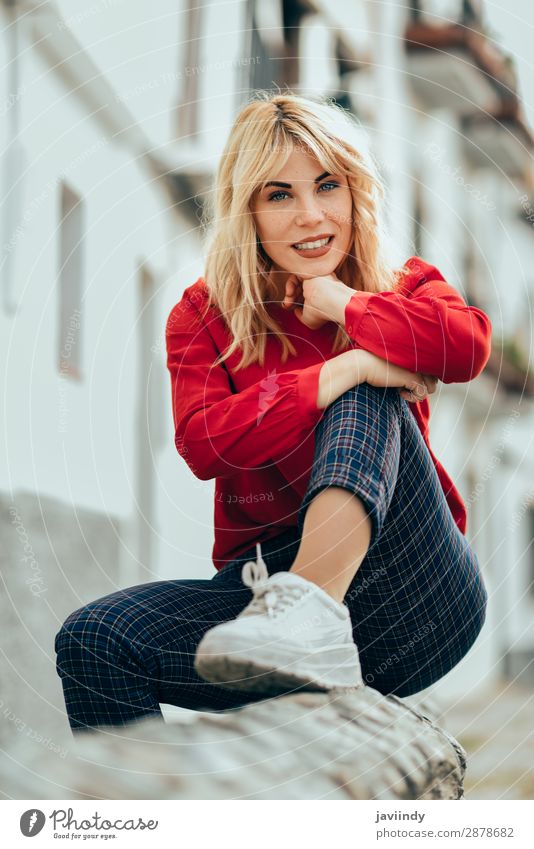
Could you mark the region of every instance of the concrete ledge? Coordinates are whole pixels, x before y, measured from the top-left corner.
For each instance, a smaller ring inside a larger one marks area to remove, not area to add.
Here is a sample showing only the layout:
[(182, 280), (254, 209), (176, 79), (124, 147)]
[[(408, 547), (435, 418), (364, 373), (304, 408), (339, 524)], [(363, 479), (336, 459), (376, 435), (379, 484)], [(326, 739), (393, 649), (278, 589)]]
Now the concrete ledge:
[(0, 781), (12, 798), (125, 799), (437, 799), (462, 799), (466, 761), (464, 749), (454, 739), (429, 719), (395, 697), (385, 697), (367, 686), (350, 691), (288, 695), (220, 713), (202, 713), (187, 723), (164, 723), (157, 719), (147, 719), (119, 728), (101, 729), (58, 740), (68, 754), (61, 759), (17, 734), (0, 758)]

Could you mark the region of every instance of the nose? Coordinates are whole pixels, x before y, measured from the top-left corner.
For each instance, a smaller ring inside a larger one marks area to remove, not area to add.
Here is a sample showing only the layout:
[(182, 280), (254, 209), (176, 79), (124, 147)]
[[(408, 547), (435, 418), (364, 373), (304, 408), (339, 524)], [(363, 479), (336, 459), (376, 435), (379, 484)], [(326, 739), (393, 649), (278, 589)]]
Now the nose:
[(298, 226), (303, 226), (307, 227), (311, 225), (319, 222), (325, 219), (325, 214), (321, 206), (320, 200), (312, 195), (312, 196), (301, 199), (298, 204), (297, 214), (295, 220), (295, 224)]

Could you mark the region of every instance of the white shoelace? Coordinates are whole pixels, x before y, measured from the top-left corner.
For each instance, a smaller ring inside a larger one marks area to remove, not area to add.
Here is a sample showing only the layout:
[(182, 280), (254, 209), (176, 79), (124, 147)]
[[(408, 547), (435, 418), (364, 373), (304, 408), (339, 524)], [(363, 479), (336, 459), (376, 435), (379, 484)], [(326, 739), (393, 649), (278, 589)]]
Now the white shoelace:
[(261, 555), (261, 543), (256, 543), (257, 560), (245, 563), (242, 570), (242, 581), (251, 588), (254, 595), (253, 599), (241, 615), (256, 614), (267, 614), (271, 619), (282, 613), (298, 599), (303, 595), (304, 589), (298, 586), (283, 586), (279, 584), (268, 584), (269, 576), (266, 564)]

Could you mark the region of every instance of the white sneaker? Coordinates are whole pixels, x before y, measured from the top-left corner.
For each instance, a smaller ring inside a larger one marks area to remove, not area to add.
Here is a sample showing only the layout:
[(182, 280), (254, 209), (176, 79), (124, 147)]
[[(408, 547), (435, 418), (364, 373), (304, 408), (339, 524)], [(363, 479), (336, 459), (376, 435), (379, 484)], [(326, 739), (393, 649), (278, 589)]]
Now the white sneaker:
[(315, 690), (325, 690), (363, 686), (358, 651), (352, 637), (352, 626), (348, 607), (337, 602), (316, 584), (292, 572), (278, 572), (270, 577), (261, 555), (261, 545), (257, 544), (257, 562), (248, 561), (242, 569), (242, 581), (253, 589), (254, 598), (235, 619), (218, 625), (206, 632), (198, 645), (195, 658), (195, 668), (200, 677), (227, 688), (258, 692), (280, 693), (297, 687)]

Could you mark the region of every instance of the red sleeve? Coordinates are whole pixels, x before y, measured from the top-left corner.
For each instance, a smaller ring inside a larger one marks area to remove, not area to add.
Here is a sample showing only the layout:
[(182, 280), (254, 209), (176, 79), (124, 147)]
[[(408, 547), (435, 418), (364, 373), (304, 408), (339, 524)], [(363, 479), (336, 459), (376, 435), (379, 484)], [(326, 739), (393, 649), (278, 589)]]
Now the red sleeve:
[(220, 354), (207, 326), (190, 300), (185, 296), (171, 311), (166, 328), (167, 366), (170, 372), (176, 449), (199, 479), (206, 480), (215, 477), (229, 477), (244, 469), (253, 469), (275, 462), (297, 446), (323, 414), (325, 410), (316, 406), (319, 376), (323, 361), (304, 368), (277, 373), (275, 369), (268, 371), (264, 378), (238, 393), (233, 390), (226, 364), (212, 365)]
[(467, 382), (480, 374), (490, 357), (492, 327), (489, 317), (479, 308), (468, 306), (457, 291), (445, 281), (438, 269), (415, 257), (407, 262), (412, 274), (403, 282), (409, 291), (407, 295), (394, 291), (375, 293), (355, 292), (345, 307), (345, 328), (349, 336), (361, 347), (380, 357), (408, 370), (436, 376), (444, 383)]

